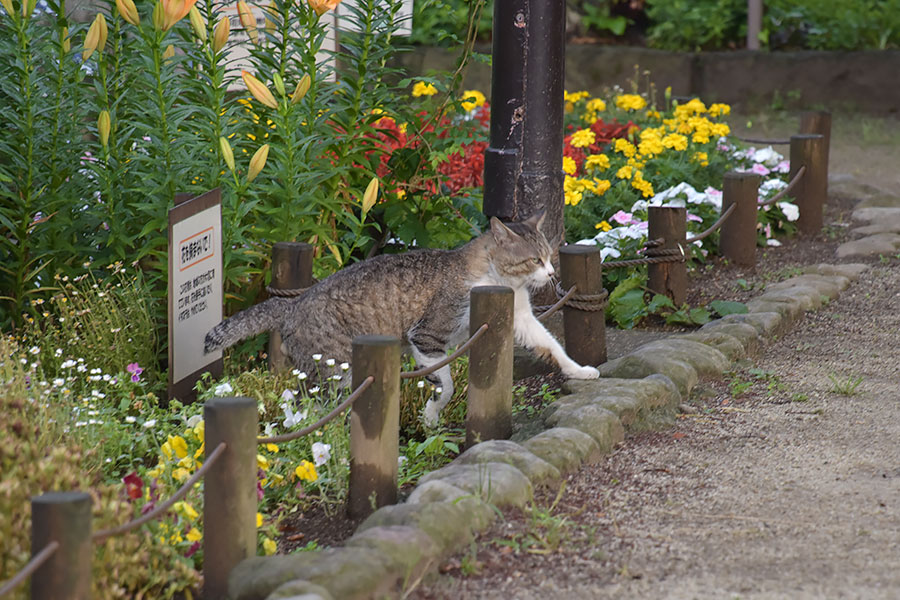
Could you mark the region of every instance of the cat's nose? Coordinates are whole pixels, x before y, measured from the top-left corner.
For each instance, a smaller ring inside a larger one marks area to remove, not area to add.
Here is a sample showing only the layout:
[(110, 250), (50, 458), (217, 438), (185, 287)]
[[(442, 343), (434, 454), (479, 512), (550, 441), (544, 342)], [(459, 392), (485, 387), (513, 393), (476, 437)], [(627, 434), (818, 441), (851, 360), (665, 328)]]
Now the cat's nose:
[(545, 262), (545, 266), (549, 275), (553, 275), (555, 272), (553, 265), (548, 261), (549, 262)]

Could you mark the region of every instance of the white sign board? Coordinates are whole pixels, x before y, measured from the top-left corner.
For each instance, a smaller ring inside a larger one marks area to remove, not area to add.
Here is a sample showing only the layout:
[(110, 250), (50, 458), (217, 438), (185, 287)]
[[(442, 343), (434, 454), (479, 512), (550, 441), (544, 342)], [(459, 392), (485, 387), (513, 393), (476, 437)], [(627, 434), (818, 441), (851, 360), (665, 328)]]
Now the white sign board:
[[(221, 351), (204, 355), (204, 339), (207, 332), (223, 320), (222, 224), (220, 191), (216, 190), (178, 204), (169, 212), (169, 371), (170, 393), (183, 401), (203, 371), (221, 371)], [(219, 362), (218, 369), (210, 365)]]

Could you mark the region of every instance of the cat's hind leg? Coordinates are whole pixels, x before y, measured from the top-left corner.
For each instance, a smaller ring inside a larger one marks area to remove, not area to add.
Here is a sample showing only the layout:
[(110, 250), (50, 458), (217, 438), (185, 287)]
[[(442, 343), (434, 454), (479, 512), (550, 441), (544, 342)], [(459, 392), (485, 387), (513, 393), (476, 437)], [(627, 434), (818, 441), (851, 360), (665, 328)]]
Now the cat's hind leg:
[[(449, 402), (453, 395), (454, 388), (449, 365), (445, 365), (434, 372), (440, 384), (437, 398), (433, 397), (427, 401), (423, 414), (423, 421), (427, 427), (436, 427), (439, 421), (440, 412)], [(427, 354), (418, 348), (415, 343), (411, 343), (413, 356), (418, 367), (423, 368), (430, 367), (447, 356), (444, 352), (431, 352)]]

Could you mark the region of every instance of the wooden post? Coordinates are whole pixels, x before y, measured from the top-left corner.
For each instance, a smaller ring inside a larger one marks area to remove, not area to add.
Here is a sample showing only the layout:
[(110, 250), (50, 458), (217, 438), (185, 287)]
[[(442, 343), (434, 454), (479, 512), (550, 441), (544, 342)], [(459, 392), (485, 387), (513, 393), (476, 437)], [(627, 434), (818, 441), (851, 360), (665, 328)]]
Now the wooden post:
[(799, 133), (804, 134), (818, 134), (824, 136), (825, 170), (824, 180), (825, 182), (825, 197), (827, 202), (827, 186), (830, 155), (830, 141), (832, 120), (830, 112), (824, 111), (808, 111), (801, 113), (800, 120)]
[(374, 376), (374, 381), (352, 405), (350, 431), (350, 468), (348, 502), (348, 512), (351, 518), (363, 518), (379, 507), (396, 503), (398, 496), (398, 487), (400, 362), (400, 340), (394, 337), (379, 335), (365, 335), (354, 338), (352, 348), (352, 386), (355, 390), (368, 376)]
[[(582, 365), (599, 365), (607, 360), (605, 312), (602, 308), (596, 311), (587, 311), (569, 306), (564, 306), (564, 331), (566, 352), (576, 362)], [(569, 290), (574, 284), (577, 288), (576, 294), (600, 294), (604, 291), (602, 277), (602, 259), (599, 246), (577, 245), (573, 244), (559, 248), (562, 289)]]
[(799, 209), (798, 229), (803, 235), (819, 235), (823, 225), (823, 209), (827, 192), (827, 156), (825, 152), (824, 136), (817, 134), (800, 134), (791, 137), (790, 152), (790, 169), (789, 180), (793, 178), (801, 166), (806, 166), (806, 171), (793, 189), (793, 196)]
[(93, 553), (91, 534), (92, 501), (89, 494), (81, 492), (53, 492), (31, 498), (32, 518), (32, 556), (37, 554), (54, 540), (61, 545), (31, 576), (31, 600), (89, 600), (91, 596), (91, 572)]
[(736, 205), (734, 211), (723, 223), (720, 230), (719, 245), (720, 254), (734, 264), (756, 268), (756, 232), (758, 201), (759, 175), (732, 171), (725, 174), (723, 182), (723, 197), (721, 210), (723, 214), (731, 205)]
[[(686, 246), (686, 207), (648, 207), (649, 219), (648, 234), (649, 240), (663, 239), (662, 245), (647, 252), (647, 256), (653, 256), (654, 250), (680, 250), (686, 257), (688, 250)], [(678, 262), (666, 262), (658, 264), (650, 264), (648, 268), (648, 286), (654, 293), (668, 296), (679, 307), (686, 301), (687, 277), (686, 263), (680, 259)]]
[[(270, 287), (277, 290), (290, 290), (310, 287), (313, 283), (312, 271), (314, 247), (310, 244), (295, 242), (276, 242), (272, 249), (271, 280)], [(291, 365), (281, 349), (282, 343), (280, 332), (272, 331), (269, 338), (268, 353), (269, 371), (284, 371)]]
[(258, 416), (256, 400), (244, 397), (224, 397), (211, 399), (204, 405), (205, 432), (205, 450), (208, 455), (223, 441), (227, 447), (206, 475), (204, 484), (203, 531), (203, 575), (204, 579), (203, 598), (223, 598), (227, 596), (229, 574), (239, 562), (256, 554), (257, 533), (256, 528), (257, 496), (257, 448)]
[(501, 286), (480, 286), (472, 289), (470, 295), (470, 336), (486, 322), (489, 327), (485, 334), (470, 348), (468, 395), (466, 422), (466, 444), (469, 448), (476, 443), (492, 439), (508, 439), (512, 432), (512, 395), (514, 291), (510, 288)]
[(747, 36), (746, 41), (747, 50), (760, 50), (760, 45), (759, 36), (761, 29), (763, 10), (763, 4), (762, 0), (748, 0)]

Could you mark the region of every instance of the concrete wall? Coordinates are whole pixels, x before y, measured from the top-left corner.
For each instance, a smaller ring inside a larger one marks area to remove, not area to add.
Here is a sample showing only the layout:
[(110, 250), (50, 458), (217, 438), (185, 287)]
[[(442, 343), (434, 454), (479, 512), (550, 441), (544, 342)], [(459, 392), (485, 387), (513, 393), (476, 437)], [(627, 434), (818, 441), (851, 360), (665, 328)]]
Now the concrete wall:
[[(572, 91), (583, 89), (595, 94), (614, 84), (629, 90), (628, 80), (634, 76), (634, 65), (651, 72), (651, 78), (661, 93), (669, 85), (676, 96), (698, 95), (706, 101), (725, 101), (743, 112), (769, 107), (774, 100), (786, 102), (789, 108), (813, 108), (846, 109), (877, 113), (897, 113), (900, 109), (900, 51), (826, 52), (755, 52), (747, 51), (696, 53), (673, 53), (642, 48), (586, 45), (570, 45), (567, 49), (566, 89)], [(457, 54), (439, 48), (417, 48), (414, 52), (403, 55), (399, 61), (414, 74), (424, 74), (430, 69), (453, 70)], [(490, 95), (490, 66), (474, 62), (469, 66), (464, 84), (468, 88), (477, 88)], [(490, 53), (489, 46), (479, 51)]]

